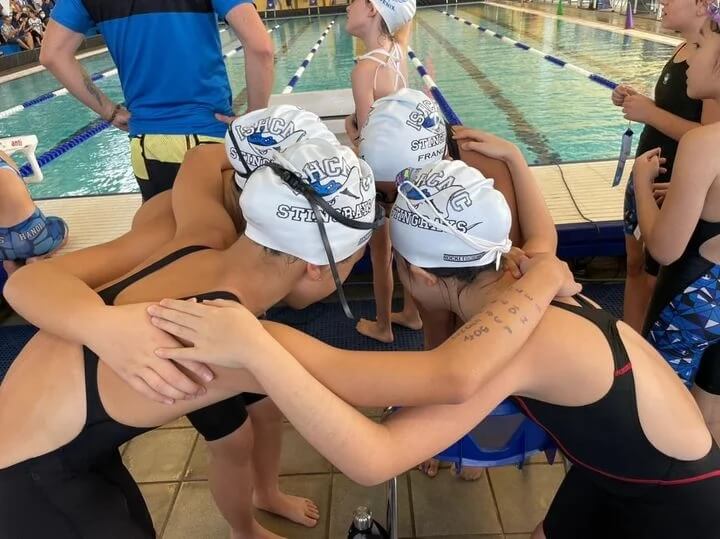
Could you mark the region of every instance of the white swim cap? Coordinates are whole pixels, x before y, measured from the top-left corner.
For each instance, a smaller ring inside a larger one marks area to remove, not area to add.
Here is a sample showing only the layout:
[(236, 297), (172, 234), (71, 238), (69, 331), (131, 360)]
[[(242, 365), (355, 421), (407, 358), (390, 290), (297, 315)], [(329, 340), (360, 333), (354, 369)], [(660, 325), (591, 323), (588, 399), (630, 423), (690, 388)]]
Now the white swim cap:
[(416, 11), (416, 0), (370, 0), (373, 4), (386, 24), (391, 34), (394, 34), (401, 27), (412, 20)]
[[(254, 241), (264, 246), (318, 265), (327, 265), (329, 260), (313, 206), (306, 197), (290, 184), (280, 167), (297, 174), (294, 178), (331, 212), (320, 210), (325, 231), (334, 260), (339, 261), (346, 259), (367, 243), (374, 228), (382, 223), (382, 212), (376, 216), (375, 188), (371, 170), (350, 148), (332, 144), (323, 139), (307, 139), (291, 146), (282, 153), (276, 152), (273, 158), (274, 165), (263, 166), (250, 176), (240, 197), (240, 206), (246, 222), (245, 234)], [(363, 228), (355, 228), (339, 221), (350, 219)]]
[(510, 209), (502, 194), (493, 188), (493, 180), (485, 178), (480, 172), (461, 161), (441, 161), (422, 169), (404, 171), (398, 177), (398, 197), (391, 214), (390, 227), (392, 244), (399, 254), (413, 265), (423, 268), (477, 267), (493, 263), (499, 268), (502, 254), (507, 253), (511, 247), (509, 236), (511, 221)]
[(370, 111), (367, 120), (361, 131), (361, 138), (359, 144), (359, 155), (370, 164), (377, 182), (393, 182), (398, 174), (407, 167), (420, 168), (443, 159), (446, 149), (446, 128), (437, 105), (422, 92), (407, 88), (375, 101)]
[(236, 172), (235, 178), (239, 188), (243, 189), (248, 176), (256, 169), (269, 162), (273, 151), (282, 152), (295, 143), (308, 138), (321, 138), (338, 145), (337, 139), (317, 115), (311, 112), (292, 105), (278, 105), (248, 113), (235, 119), (226, 133), (225, 144), (228, 158)]

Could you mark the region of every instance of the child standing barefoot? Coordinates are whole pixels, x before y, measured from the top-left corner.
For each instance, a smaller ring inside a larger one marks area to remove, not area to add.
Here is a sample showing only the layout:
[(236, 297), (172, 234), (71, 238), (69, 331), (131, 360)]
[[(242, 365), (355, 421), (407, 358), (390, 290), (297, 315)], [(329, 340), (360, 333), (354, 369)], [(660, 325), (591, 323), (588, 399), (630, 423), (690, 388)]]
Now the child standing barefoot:
[[(409, 24), (416, 10), (415, 0), (354, 0), (347, 8), (348, 17), (346, 27), (347, 31), (361, 40), (368, 52), (359, 57), (351, 77), (356, 112), (345, 119), (346, 130), (350, 139), (355, 146), (359, 144), (361, 128), (365, 125), (371, 108), (376, 101), (406, 87), (407, 66), (405, 61), (406, 47), (409, 35)], [(404, 310), (391, 316), (391, 308), (393, 285), (391, 249), (387, 224), (386, 225), (374, 233), (369, 243), (373, 268), (373, 284), (377, 310), (376, 321), (362, 320), (358, 322), (357, 329), (360, 333), (374, 339), (388, 343), (394, 340), (391, 323), (395, 322), (413, 329), (420, 329), (422, 325), (418, 311), (409, 295), (405, 295)], [(391, 193), (384, 193), (384, 203), (391, 203), (395, 195)], [(394, 180), (394, 176), (382, 179), (387, 182)]]
[(347, 9), (347, 19), (346, 28), (349, 33), (362, 41), (367, 53), (357, 58), (357, 63), (351, 75), (355, 112), (346, 118), (346, 131), (353, 144), (357, 146), (361, 128), (365, 123), (371, 106), (377, 99), (389, 95), (406, 86), (407, 65), (405, 59), (406, 48), (409, 37), (409, 23), (415, 14), (416, 6), (415, 0), (353, 0)]

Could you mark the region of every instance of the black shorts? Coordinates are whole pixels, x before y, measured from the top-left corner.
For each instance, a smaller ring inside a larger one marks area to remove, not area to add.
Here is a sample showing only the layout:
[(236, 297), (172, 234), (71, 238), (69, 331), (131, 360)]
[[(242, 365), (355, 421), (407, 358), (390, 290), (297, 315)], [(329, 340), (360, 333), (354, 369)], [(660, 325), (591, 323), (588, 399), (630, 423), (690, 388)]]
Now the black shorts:
[(57, 452), (28, 460), (0, 471), (0, 537), (7, 539), (30, 539), (41, 538), (64, 539), (94, 538), (113, 539), (154, 539), (156, 535), (151, 518), (139, 489), (122, 462), (119, 452), (115, 449), (100, 459), (95, 459), (83, 469), (75, 469)]
[(146, 201), (158, 194), (171, 189), (184, 158), (186, 152), (190, 149), (201, 144), (218, 143), (223, 143), (225, 139), (198, 135), (173, 135), (149, 134), (131, 137), (131, 159), (133, 170), (141, 192), (143, 201)]
[(265, 395), (250, 393), (242, 393), (193, 412), (187, 414), (188, 419), (205, 440), (209, 442), (218, 440), (234, 432), (244, 424), (248, 417), (247, 407), (265, 398)]
[(577, 466), (573, 466), (562, 483), (548, 511), (543, 527), (547, 539), (706, 539), (720, 537), (720, 512), (717, 507), (720, 496), (720, 477), (685, 484), (664, 486), (650, 485), (638, 485), (601, 478)]

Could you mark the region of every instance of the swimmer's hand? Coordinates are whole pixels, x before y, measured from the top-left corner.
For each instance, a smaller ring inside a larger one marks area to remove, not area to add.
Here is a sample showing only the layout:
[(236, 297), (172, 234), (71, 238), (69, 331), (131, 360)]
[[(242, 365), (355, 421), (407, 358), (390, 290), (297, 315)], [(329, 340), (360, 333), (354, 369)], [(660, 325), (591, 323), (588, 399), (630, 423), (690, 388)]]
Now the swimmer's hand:
[(232, 124), (232, 122), (239, 116), (228, 116), (223, 114), (217, 113), (215, 113), (215, 118), (219, 121), (224, 123), (228, 125)]
[(518, 279), (522, 277), (521, 264), (526, 257), (527, 259), (525, 252), (521, 249), (513, 246), (509, 252), (504, 255), (503, 260), (503, 269), (511, 273), (514, 278)]
[(670, 184), (669, 182), (661, 182), (653, 184), (653, 196), (655, 200), (658, 207), (662, 207), (662, 205), (667, 194)]
[(633, 168), (633, 180), (637, 186), (648, 184), (653, 182), (661, 174), (667, 172), (666, 168), (663, 166), (666, 162), (666, 158), (661, 157), (661, 148), (655, 148), (644, 153), (640, 156), (636, 158)]
[(637, 92), (628, 86), (620, 84), (613, 90), (611, 99), (613, 104), (617, 106), (623, 106), (624, 99), (629, 95), (636, 94)]
[(460, 126), (453, 128), (453, 137), (458, 143), (461, 149), (468, 151), (475, 151), (489, 157), (501, 160), (508, 164), (518, 159), (523, 159), (521, 152), (513, 143), (496, 136), (489, 133), (474, 129)]
[[(119, 376), (134, 389), (151, 400), (166, 404), (172, 404), (177, 400), (191, 399), (205, 393), (205, 388), (188, 377), (171, 361), (157, 357), (154, 352), (159, 347), (179, 346), (178, 341), (169, 335), (150, 324), (146, 312), (147, 305), (133, 305), (113, 306), (106, 308), (107, 318), (102, 325), (107, 331), (102, 330), (88, 342), (88, 347), (92, 350)], [(212, 371), (205, 365), (195, 362), (181, 362), (182, 366), (194, 373), (203, 381), (210, 381), (213, 377)]]
[(568, 265), (553, 254), (547, 253), (538, 253), (533, 255), (524, 257), (520, 262), (520, 269), (523, 275), (533, 271), (543, 272), (550, 278), (555, 279), (559, 286), (556, 295), (560, 297), (569, 297), (578, 294), (582, 291), (582, 285), (576, 282), (574, 277)]
[(164, 347), (155, 350), (158, 357), (165, 359), (198, 361), (231, 368), (251, 367), (247, 362), (257, 358), (266, 358), (269, 343), (275, 343), (254, 315), (238, 302), (224, 300), (214, 300), (198, 303), (187, 301), (164, 299), (159, 303), (148, 308), (152, 324), (166, 332), (192, 345), (184, 348)]
[(643, 123), (648, 123), (652, 116), (653, 112), (656, 108), (655, 102), (651, 99), (639, 93), (634, 93), (625, 97), (622, 104), (622, 111), (626, 120)]

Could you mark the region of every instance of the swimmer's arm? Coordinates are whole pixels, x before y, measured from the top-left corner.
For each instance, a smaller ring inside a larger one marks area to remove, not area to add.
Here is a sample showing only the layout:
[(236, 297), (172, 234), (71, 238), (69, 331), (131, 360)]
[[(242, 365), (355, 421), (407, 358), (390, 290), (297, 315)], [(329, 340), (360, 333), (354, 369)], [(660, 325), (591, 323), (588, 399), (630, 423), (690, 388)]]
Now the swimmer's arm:
[(657, 207), (652, 190), (654, 179), (636, 174), (634, 180), (640, 230), (646, 246), (652, 256), (662, 265), (667, 265), (677, 260), (684, 251), (701, 215), (708, 191), (718, 173), (718, 159), (710, 137), (706, 136), (701, 128), (687, 134), (680, 142), (673, 170), (671, 183), (661, 209)]
[(377, 65), (370, 61), (360, 61), (355, 67), (352, 72), (351, 81), (353, 96), (355, 107), (355, 113), (358, 131), (358, 136), (365, 124), (374, 100), (373, 80), (375, 71)]
[(176, 237), (188, 238), (188, 240), (197, 237), (202, 244), (213, 248), (224, 249), (237, 239), (237, 232), (233, 221), (224, 205), (224, 194), (223, 171), (232, 168), (225, 151), (224, 144), (204, 144), (191, 149), (186, 153), (172, 189), (172, 206), (177, 226)]
[[(253, 370), (253, 374), (292, 424), (318, 451), (355, 482), (364, 485), (374, 485), (403, 472), (451, 445), (487, 416), (494, 407), (514, 390), (508, 384), (509, 376), (499, 376), (460, 405), (443, 405), (404, 409), (380, 425), (363, 415), (312, 376), (276, 342), (274, 349), (267, 351), (273, 358), (262, 367)], [(346, 377), (355, 383), (358, 392), (373, 391), (373, 386), (385, 378), (385, 369), (376, 370), (371, 380), (353, 379), (353, 373), (345, 373)], [(438, 380), (425, 379), (420, 390), (425, 391), (439, 384)], [(337, 365), (338, 372), (343, 366)]]
[(651, 114), (646, 123), (650, 125), (662, 133), (678, 142), (685, 134), (701, 125), (705, 125), (720, 121), (720, 108), (714, 100), (704, 100), (701, 121), (700, 123), (691, 121), (684, 119), (656, 106), (652, 110)]
[(69, 91), (76, 98), (89, 108), (105, 119), (111, 118), (115, 105), (93, 82), (87, 72), (75, 57), (77, 50), (85, 37), (82, 33), (75, 32), (51, 19), (46, 29), (42, 43), (39, 60)]
[(370, 352), (348, 351), (334, 348), (287, 326), (269, 322), (263, 323), (268, 332), (302, 364), (309, 372), (341, 398), (359, 406), (411, 406), (464, 402), (482, 387), (518, 353), (532, 333), (560, 287), (561, 275), (539, 263), (513, 285), (507, 288), (496, 300), (457, 331), (451, 338), (434, 350), (423, 352)]
[(264, 25), (253, 4), (249, 3), (243, 3), (230, 10), (226, 15), (226, 19), (234, 31), (244, 48), (245, 62), (245, 78), (248, 90), (247, 99), (248, 104), (247, 112), (267, 107), (271, 93), (274, 77), (274, 47)]
[(557, 245), (557, 232), (538, 184), (519, 149), (512, 143), (489, 133), (464, 127), (454, 127), (453, 136), (458, 142), (463, 152), (471, 152), (477, 161), (477, 166), (486, 177), (498, 176), (496, 188), (503, 193), (511, 208), (513, 219), (517, 213), (522, 239), (522, 249), (531, 254), (544, 253), (555, 253)]
[[(86, 343), (94, 328), (101, 324), (105, 305), (94, 289), (114, 280), (136, 267), (172, 238), (174, 231), (174, 222), (163, 218), (155, 219), (138, 218), (138, 224), (131, 231), (116, 239), (106, 243), (27, 265), (19, 269), (9, 278), (3, 292), (9, 304), (22, 316), (32, 324), (63, 338), (79, 343)], [(149, 209), (163, 201), (159, 194), (144, 205)]]
[(545, 253), (555, 254), (557, 247), (557, 231), (541, 190), (537, 181), (520, 151), (517, 147), (507, 162), (511, 175), (517, 203), (518, 218), (523, 240), (522, 249), (528, 254)]

